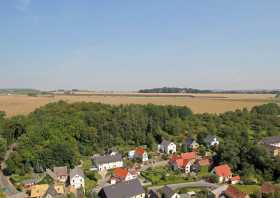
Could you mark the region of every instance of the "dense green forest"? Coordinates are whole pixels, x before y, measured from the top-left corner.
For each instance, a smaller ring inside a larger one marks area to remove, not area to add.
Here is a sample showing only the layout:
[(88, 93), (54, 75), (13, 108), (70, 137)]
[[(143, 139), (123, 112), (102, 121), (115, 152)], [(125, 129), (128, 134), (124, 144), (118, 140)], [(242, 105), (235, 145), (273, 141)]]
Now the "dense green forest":
[(163, 87), (161, 88), (144, 89), (140, 90), (139, 89), (139, 93), (212, 93), (212, 91), (210, 90), (204, 90), (189, 88), (185, 88), (169, 87)]
[(199, 142), (203, 143), (202, 139), (209, 134), (215, 134), (220, 138), (221, 144), (216, 151), (215, 164), (226, 162), (230, 164), (234, 171), (250, 181), (275, 180), (280, 181), (280, 160), (271, 156), (264, 147), (257, 143), (265, 136), (280, 135), (280, 109), (278, 105), (272, 103), (256, 107), (249, 111), (245, 109), (218, 115), (214, 114), (195, 114), (187, 107), (144, 105), (136, 105), (116, 106), (94, 103), (78, 103), (70, 104), (62, 102), (52, 103), (36, 110), (28, 116), (18, 116), (10, 118), (5, 118), (3, 112), (0, 116), (1, 145), (0, 152), (4, 152), (6, 144), (16, 143), (16, 148), (7, 161), (7, 172), (21, 174), (31, 171), (39, 172), (57, 165), (67, 165), (71, 167), (78, 164), (81, 156), (88, 156), (110, 147), (131, 145), (133, 146), (146, 144), (150, 150), (153, 150), (163, 137), (179, 143), (183, 141), (186, 135), (196, 137)]
[(237, 94), (278, 94), (279, 97), (280, 91), (278, 90), (207, 90), (190, 88), (186, 88), (170, 87), (162, 87), (160, 88), (142, 89), (137, 92), (142, 93), (218, 93)]

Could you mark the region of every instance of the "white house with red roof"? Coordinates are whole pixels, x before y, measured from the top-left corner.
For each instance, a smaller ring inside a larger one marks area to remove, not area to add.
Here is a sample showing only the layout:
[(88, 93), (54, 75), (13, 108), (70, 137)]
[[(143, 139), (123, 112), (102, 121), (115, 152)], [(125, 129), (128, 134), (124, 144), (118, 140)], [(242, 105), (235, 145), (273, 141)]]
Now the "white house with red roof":
[(148, 155), (144, 148), (143, 147), (139, 147), (134, 150), (128, 152), (128, 158), (131, 159), (141, 159), (143, 163), (144, 162), (148, 161)]
[(129, 168), (117, 168), (113, 170), (113, 174), (111, 178), (111, 184), (115, 184), (120, 182), (127, 181), (138, 178), (139, 172), (132, 170), (127, 169)]
[(230, 179), (231, 183), (232, 184), (236, 184), (240, 183), (240, 181), (241, 179), (239, 175), (235, 176), (234, 176)]
[(191, 171), (191, 167), (194, 163), (196, 160), (197, 156), (196, 152), (189, 152), (185, 153), (182, 153), (182, 154), (178, 156), (173, 154), (169, 162), (174, 169), (177, 169), (182, 170), (186, 173), (190, 173)]
[(214, 174), (218, 177), (219, 183), (230, 182), (230, 181), (232, 177), (232, 173), (231, 169), (228, 164), (224, 164), (222, 165), (216, 166), (212, 171), (211, 173)]

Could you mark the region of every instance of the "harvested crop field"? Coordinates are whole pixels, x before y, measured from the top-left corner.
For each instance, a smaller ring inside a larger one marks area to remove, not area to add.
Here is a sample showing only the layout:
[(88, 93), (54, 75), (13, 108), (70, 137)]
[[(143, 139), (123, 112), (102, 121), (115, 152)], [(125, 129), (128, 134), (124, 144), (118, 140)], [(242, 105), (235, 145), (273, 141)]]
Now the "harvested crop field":
[(95, 93), (93, 94), (62, 95), (50, 95), (34, 97), (22, 95), (4, 95), (0, 96), (0, 110), (5, 111), (8, 116), (12, 116), (22, 114), (27, 114), (33, 111), (37, 108), (44, 105), (61, 100), (69, 102), (78, 102), (82, 101), (89, 102), (98, 102), (115, 105), (124, 104), (147, 104), (149, 103), (161, 105), (169, 105), (188, 106), (196, 113), (221, 113), (227, 111), (245, 108), (251, 109), (254, 106), (273, 101), (274, 95), (270, 94), (149, 94), (127, 93)]

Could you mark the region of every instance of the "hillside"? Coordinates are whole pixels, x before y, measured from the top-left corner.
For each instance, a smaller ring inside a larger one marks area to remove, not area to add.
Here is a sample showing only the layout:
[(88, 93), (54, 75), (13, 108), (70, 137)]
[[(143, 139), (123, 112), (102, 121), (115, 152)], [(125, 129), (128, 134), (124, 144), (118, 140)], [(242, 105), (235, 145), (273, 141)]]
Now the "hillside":
[(17, 142), (17, 147), (7, 162), (7, 173), (23, 174), (32, 170), (39, 172), (51, 167), (65, 165), (72, 167), (78, 164), (82, 156), (90, 156), (95, 153), (101, 153), (105, 148), (116, 147), (120, 149), (142, 145), (146, 145), (150, 151), (155, 150), (158, 143), (163, 139), (172, 140), (179, 145), (186, 136), (196, 137), (199, 143), (203, 145), (203, 139), (210, 134), (216, 135), (220, 140), (220, 144), (214, 164), (227, 162), (237, 172), (244, 178), (256, 178), (260, 181), (275, 181), (280, 179), (280, 159), (272, 159), (268, 152), (258, 143), (263, 137), (280, 135), (280, 107), (274, 103), (255, 107), (251, 111), (245, 110), (225, 113), (220, 115), (202, 114), (193, 114), (189, 108), (172, 106), (140, 105), (115, 106), (92, 103), (77, 103), (71, 104), (63, 102), (56, 102), (36, 110), (28, 116), (19, 116), (7, 119), (1, 113), (0, 120), (0, 133), (2, 137), (1, 142), (5, 140), (10, 144)]

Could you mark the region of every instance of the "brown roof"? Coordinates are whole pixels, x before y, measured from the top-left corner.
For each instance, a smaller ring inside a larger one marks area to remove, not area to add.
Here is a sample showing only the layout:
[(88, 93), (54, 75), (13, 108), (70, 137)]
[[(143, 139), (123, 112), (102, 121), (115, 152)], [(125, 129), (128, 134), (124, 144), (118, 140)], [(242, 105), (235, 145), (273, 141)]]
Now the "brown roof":
[(278, 143), (280, 143), (280, 136), (272, 136), (264, 138), (261, 142), (264, 144), (268, 145)]
[(264, 193), (272, 193), (276, 191), (280, 191), (280, 189), (274, 185), (270, 183), (263, 183), (261, 187), (261, 192)]
[(62, 166), (64, 167), (54, 167), (53, 169), (56, 176), (68, 176), (67, 166)]
[(225, 195), (231, 198), (245, 198), (249, 197), (246, 193), (239, 191), (236, 187), (232, 186), (229, 186), (224, 192)]

